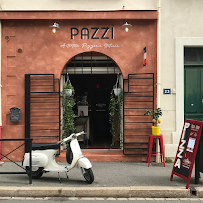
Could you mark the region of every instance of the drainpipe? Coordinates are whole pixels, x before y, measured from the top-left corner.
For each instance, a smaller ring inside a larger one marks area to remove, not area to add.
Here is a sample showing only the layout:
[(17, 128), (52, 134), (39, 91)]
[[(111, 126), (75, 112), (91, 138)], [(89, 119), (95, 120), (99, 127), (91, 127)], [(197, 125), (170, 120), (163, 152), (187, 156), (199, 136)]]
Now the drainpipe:
[[(2, 118), (1, 103), (1, 86), (2, 88), (1, 83), (1, 62), (0, 65), (0, 139), (2, 139)], [(0, 140), (0, 153), (2, 153), (2, 143)], [(2, 26), (1, 21), (0, 19), (0, 32), (2, 35), (2, 28), (1, 30)], [(0, 63), (1, 61), (1, 48), (0, 50)], [(0, 48), (1, 46), (1, 37), (0, 39)], [(0, 157), (1, 159), (1, 154)]]
[[(157, 5), (158, 12), (157, 29), (157, 108), (160, 108), (160, 103), (161, 87), (161, 78), (160, 80), (161, 72), (161, 0), (158, 0)], [(159, 144), (157, 139), (156, 146), (156, 153), (157, 155), (159, 151), (160, 153), (160, 149)], [(160, 163), (160, 156), (156, 156), (156, 162), (159, 163)]]
[(158, 0), (158, 13), (157, 30), (157, 108), (160, 108), (160, 102), (161, 86), (160, 78), (161, 72), (161, 0)]

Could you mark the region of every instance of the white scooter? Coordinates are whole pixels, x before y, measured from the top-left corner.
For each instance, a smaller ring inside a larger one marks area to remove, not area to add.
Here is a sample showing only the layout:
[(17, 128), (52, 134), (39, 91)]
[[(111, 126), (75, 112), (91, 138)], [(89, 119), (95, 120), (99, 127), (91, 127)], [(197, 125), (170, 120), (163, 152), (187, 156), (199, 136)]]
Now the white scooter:
[[(84, 134), (84, 130), (83, 132), (75, 133), (72, 134), (68, 137), (56, 143), (51, 144), (47, 143), (39, 144), (41, 143), (33, 143), (32, 146), (32, 179), (36, 179), (40, 178), (43, 174), (43, 173), (50, 172), (58, 172), (58, 176), (60, 172), (65, 172), (65, 173), (69, 171), (75, 167), (81, 168), (82, 172), (83, 175), (86, 181), (91, 184), (94, 180), (94, 176), (92, 171), (91, 168), (92, 166), (89, 160), (83, 156), (78, 142), (77, 137), (83, 134)], [(55, 157), (60, 145), (67, 141), (71, 141), (70, 142), (67, 149), (66, 155), (66, 159), (67, 161), (70, 165), (69, 166), (56, 164)], [(29, 175), (29, 157), (30, 157), (29, 153), (25, 153), (22, 163), (23, 166), (26, 167), (28, 175)], [(60, 181), (60, 176), (59, 179)]]

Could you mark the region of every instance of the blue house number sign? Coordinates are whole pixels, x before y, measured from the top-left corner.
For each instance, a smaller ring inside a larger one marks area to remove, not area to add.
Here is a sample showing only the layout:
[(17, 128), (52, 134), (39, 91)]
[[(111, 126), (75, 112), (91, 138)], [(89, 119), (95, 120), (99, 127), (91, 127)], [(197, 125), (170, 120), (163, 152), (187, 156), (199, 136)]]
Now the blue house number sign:
[(163, 94), (171, 94), (171, 89), (163, 89)]

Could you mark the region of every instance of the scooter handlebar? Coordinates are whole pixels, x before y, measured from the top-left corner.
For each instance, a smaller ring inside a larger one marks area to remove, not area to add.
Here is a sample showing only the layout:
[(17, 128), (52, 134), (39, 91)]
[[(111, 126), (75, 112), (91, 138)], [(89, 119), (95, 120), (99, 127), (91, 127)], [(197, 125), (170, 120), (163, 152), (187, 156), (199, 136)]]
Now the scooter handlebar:
[(84, 131), (82, 131), (78, 133), (74, 133), (72, 134), (68, 137), (67, 137), (57, 143), (61, 143), (61, 144), (69, 140), (70, 140), (75, 137), (75, 138), (83, 134), (85, 134)]
[(77, 137), (83, 134), (85, 134), (84, 131), (82, 131), (80, 132), (75, 134), (76, 137), (77, 135)]

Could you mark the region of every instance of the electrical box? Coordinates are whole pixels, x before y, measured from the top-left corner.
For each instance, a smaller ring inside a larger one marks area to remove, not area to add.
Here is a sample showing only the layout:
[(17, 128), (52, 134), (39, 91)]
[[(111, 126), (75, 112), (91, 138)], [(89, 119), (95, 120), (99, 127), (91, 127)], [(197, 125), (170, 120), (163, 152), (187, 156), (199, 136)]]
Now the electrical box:
[(10, 108), (10, 122), (20, 122), (20, 108), (15, 107), (11, 107), (13, 108)]

